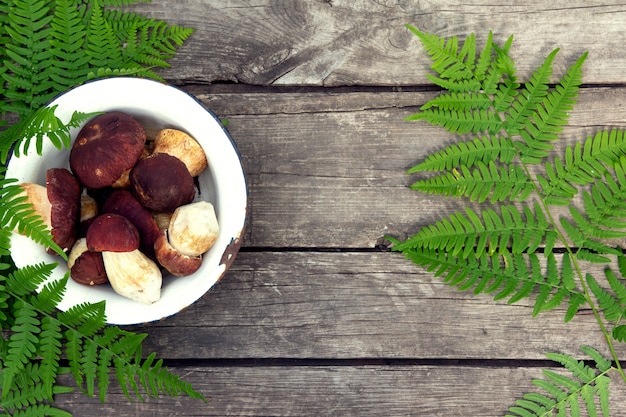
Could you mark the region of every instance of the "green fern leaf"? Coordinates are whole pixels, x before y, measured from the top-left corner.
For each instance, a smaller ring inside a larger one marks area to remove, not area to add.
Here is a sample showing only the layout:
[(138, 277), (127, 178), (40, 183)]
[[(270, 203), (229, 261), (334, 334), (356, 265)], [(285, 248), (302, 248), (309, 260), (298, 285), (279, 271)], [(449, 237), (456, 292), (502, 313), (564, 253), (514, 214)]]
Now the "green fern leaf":
[(460, 166), (460, 172), (456, 169), (448, 173), (427, 179), (417, 181), (409, 187), (413, 190), (417, 190), (425, 193), (459, 197), (466, 197), (473, 201), (483, 202), (489, 198), (492, 203), (510, 200), (525, 201), (535, 189), (534, 184), (523, 169), (517, 165), (503, 166), (497, 166), (491, 161), (487, 166), (481, 162), (476, 162), (476, 168), (472, 170), (465, 166)]
[(486, 251), (491, 254), (497, 250), (501, 252), (507, 251), (507, 247), (514, 248), (515, 255), (527, 250), (534, 251), (543, 241), (548, 242), (548, 252), (554, 239), (555, 231), (550, 227), (540, 206), (535, 204), (534, 213), (529, 207), (524, 207), (523, 216), (515, 206), (502, 206), (500, 214), (490, 208), (482, 211), (482, 218), (467, 207), (465, 215), (456, 213), (422, 229), (405, 241), (395, 246), (394, 250), (401, 251), (420, 247), (447, 251), (456, 256), (465, 252), (472, 253), (476, 247), (475, 256), (479, 257)]
[(570, 199), (577, 193), (577, 186), (589, 184), (605, 176), (608, 182), (612, 180), (609, 175), (609, 167), (617, 170), (618, 179), (622, 178), (626, 161), (622, 161), (623, 154), (626, 150), (626, 142), (623, 131), (617, 130), (598, 132), (595, 136), (587, 138), (583, 146), (579, 141), (574, 147), (566, 146), (564, 162), (556, 158), (553, 164), (546, 164), (549, 170), (547, 179), (542, 176), (537, 177), (542, 186), (542, 195), (550, 204), (555, 196)]
[(584, 210), (588, 217), (589, 221), (594, 227), (620, 229), (626, 228), (626, 157), (621, 157), (619, 161), (614, 164), (615, 180), (610, 173), (606, 173), (602, 181), (596, 181), (591, 188), (590, 192), (585, 191), (583, 194)]
[[(90, 58), (89, 65), (94, 68), (123, 68), (126, 66), (122, 55), (122, 45), (112, 28), (103, 15), (103, 10), (99, 2), (94, 2), (90, 10), (87, 31), (86, 43), (84, 47), (85, 52)], [(106, 55), (101, 51), (107, 51)]]
[(64, 311), (60, 312), (58, 316), (59, 320), (68, 326), (76, 329), (81, 337), (88, 337), (92, 336), (105, 327), (106, 323), (105, 310), (105, 303), (104, 301), (96, 303), (83, 303), (75, 305)]
[(5, 52), (8, 58), (3, 64), (9, 70), (2, 74), (7, 84), (4, 94), (9, 101), (7, 108), (21, 115), (25, 115), (49, 101), (52, 93), (51, 89), (52, 85), (45, 72), (50, 64), (50, 47), (49, 42), (50, 30), (48, 26), (52, 18), (51, 13), (51, 6), (49, 2), (34, 0), (13, 1), (9, 8), (10, 18), (5, 29), (10, 41), (5, 46)]
[(509, 409), (508, 417), (521, 416), (541, 416), (556, 415), (563, 416), (570, 415), (574, 417), (581, 415), (580, 400), (584, 403), (589, 416), (598, 416), (598, 409), (596, 401), (600, 404), (600, 411), (603, 417), (610, 416), (609, 405), (609, 387), (610, 379), (607, 374), (613, 367), (605, 368), (606, 360), (594, 349), (586, 347), (582, 351), (591, 353), (594, 359), (602, 359), (595, 362), (602, 364), (603, 369), (593, 368), (569, 355), (564, 354), (548, 353), (547, 357), (563, 366), (571, 375), (566, 375), (547, 369), (543, 369), (544, 379), (536, 379), (532, 381), (534, 385), (547, 393), (527, 393), (522, 400), (516, 401), (516, 405)]
[(568, 70), (565, 75), (551, 92), (546, 95), (531, 117), (527, 119), (520, 133), (524, 143), (518, 146), (524, 161), (528, 163), (539, 163), (543, 157), (548, 156), (548, 151), (552, 149), (552, 142), (557, 139), (563, 127), (567, 122), (577, 96), (579, 87), (582, 82), (582, 66), (588, 54), (584, 53)]
[(3, 385), (2, 390), (3, 396), (10, 391), (13, 380), (20, 372), (24, 370), (25, 365), (35, 358), (39, 341), (38, 335), (40, 323), (37, 317), (37, 312), (29, 305), (19, 301), (15, 302), (15, 323), (11, 329), (12, 333), (8, 341), (8, 351), (5, 359), (2, 380)]
[(49, 401), (53, 400), (55, 382), (58, 371), (62, 345), (61, 341), (62, 337), (61, 327), (58, 321), (48, 316), (44, 316), (41, 320), (41, 331), (39, 339), (39, 345), (38, 354), (41, 359), (40, 372), (42, 381), (41, 386), (45, 393), (45, 399)]
[(49, 404), (39, 404), (24, 409), (15, 411), (12, 415), (12, 417), (72, 417), (72, 414), (66, 411), (56, 408)]
[(410, 25), (406, 27), (419, 38), (426, 51), (431, 58), (432, 62), (431, 68), (440, 75), (441, 79), (460, 80), (468, 80), (473, 78), (473, 72), (475, 60), (475, 37), (471, 35), (467, 37), (461, 50), (458, 49), (458, 37), (452, 37), (447, 41), (442, 38), (432, 34), (422, 32)]
[(82, 52), (86, 42), (87, 30), (84, 24), (86, 7), (76, 7), (74, 0), (57, 0), (54, 12), (54, 17), (50, 23), (51, 30), (50, 39), (51, 52), (55, 58), (51, 67), (50, 76), (54, 83), (54, 89), (58, 91), (64, 91), (87, 80), (90, 56)]
[(485, 136), (469, 141), (450, 145), (441, 151), (431, 154), (422, 162), (416, 165), (406, 172), (411, 173), (430, 171), (438, 171), (451, 170), (462, 165), (470, 168), (479, 162), (486, 164), (498, 161), (504, 164), (511, 163), (516, 155), (516, 151), (512, 141), (508, 137), (490, 136)]
[(39, 288), (37, 293), (32, 297), (29, 300), (37, 310), (45, 314), (52, 314), (62, 299), (65, 293), (67, 283), (69, 279), (69, 273), (66, 273), (63, 278), (55, 280), (48, 280), (44, 285)]
[(58, 264), (50, 264), (40, 263), (38, 264), (30, 265), (17, 269), (8, 275), (5, 282), (6, 287), (6, 291), (18, 297), (24, 297), (29, 295), (35, 291), (40, 285), (48, 279), (57, 265)]
[(458, 111), (462, 112), (476, 110), (485, 110), (491, 107), (492, 102), (489, 96), (481, 92), (470, 92), (466, 93), (452, 92), (444, 92), (429, 101), (421, 107), (422, 111), (432, 108), (437, 108), (449, 111)]
[(429, 109), (407, 117), (406, 120), (424, 120), (434, 125), (438, 125), (443, 127), (452, 133), (461, 134), (466, 134), (468, 133), (477, 134), (481, 133), (494, 134), (500, 131), (503, 125), (501, 120), (497, 114), (492, 111), (488, 110), (458, 111), (451, 111), (439, 109)]
[(84, 339), (83, 348), (80, 360), (81, 367), (86, 387), (85, 388), (85, 393), (92, 398), (95, 392), (96, 382), (98, 378), (98, 345), (93, 339)]
[(14, 230), (30, 238), (34, 241), (52, 249), (57, 253), (62, 254), (63, 252), (59, 246), (54, 243), (52, 236), (48, 228), (43, 222), (40, 217), (36, 215), (31, 204), (25, 202), (26, 198), (23, 195), (23, 190), (20, 186), (15, 184), (17, 180), (4, 178), (4, 173), (6, 170), (3, 166), (0, 170), (0, 229), (3, 237), (7, 242), (5, 249), (11, 248), (9, 239)]
[(529, 80), (525, 85), (522, 93), (517, 95), (515, 100), (508, 112), (505, 124), (506, 131), (513, 135), (517, 134), (524, 126), (524, 121), (529, 119), (549, 92), (549, 85), (552, 74), (552, 64), (559, 49), (554, 49), (545, 59), (542, 65), (534, 71)]

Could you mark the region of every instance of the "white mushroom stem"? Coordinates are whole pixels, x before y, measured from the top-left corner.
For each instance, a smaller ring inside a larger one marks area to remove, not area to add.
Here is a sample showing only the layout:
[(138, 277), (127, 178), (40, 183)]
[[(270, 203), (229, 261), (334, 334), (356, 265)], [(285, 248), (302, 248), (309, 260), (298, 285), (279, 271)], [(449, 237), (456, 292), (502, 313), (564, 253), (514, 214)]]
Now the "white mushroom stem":
[(138, 250), (134, 250), (129, 252), (112, 252), (106, 251), (102, 253), (105, 269), (111, 285), (116, 293), (132, 300), (145, 304), (150, 304), (159, 301), (162, 283), (162, 275), (158, 266), (144, 254)]
[(209, 250), (214, 244), (217, 239), (219, 231), (219, 226), (213, 205), (205, 201), (200, 201), (178, 207), (173, 214), (168, 229), (169, 242), (176, 251), (183, 255), (190, 256), (198, 256)]
[(20, 185), (24, 192), (22, 195), (26, 195), (28, 203), (32, 204), (36, 214), (41, 217), (43, 222), (51, 232), (52, 229), (51, 222), (51, 204), (48, 198), (46, 187), (35, 183), (22, 183)]

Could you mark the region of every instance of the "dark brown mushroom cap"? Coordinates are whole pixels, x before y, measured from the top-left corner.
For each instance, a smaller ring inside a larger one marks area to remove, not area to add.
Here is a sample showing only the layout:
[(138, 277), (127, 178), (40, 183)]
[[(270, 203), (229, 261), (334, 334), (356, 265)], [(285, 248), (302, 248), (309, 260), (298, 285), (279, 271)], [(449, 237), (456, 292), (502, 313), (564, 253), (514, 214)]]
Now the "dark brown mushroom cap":
[(109, 186), (121, 177), (124, 172), (133, 167), (141, 155), (146, 141), (146, 135), (145, 130), (139, 122), (129, 115), (122, 112), (115, 111), (102, 114), (89, 121), (79, 132), (70, 152), (69, 162), (72, 171), (84, 186), (92, 188), (100, 188)]
[(140, 160), (130, 172), (130, 183), (133, 194), (144, 207), (159, 212), (171, 212), (180, 206), (191, 202), (195, 196), (195, 187), (193, 178), (183, 162), (173, 156), (163, 153), (158, 153)]
[(108, 282), (108, 277), (104, 265), (102, 254), (98, 252), (85, 251), (76, 259), (70, 270), (70, 275), (75, 282), (86, 285), (100, 285)]
[(128, 190), (114, 190), (105, 201), (101, 209), (102, 213), (113, 213), (121, 215), (132, 222), (138, 231), (140, 236), (140, 250), (149, 257), (154, 259), (154, 243), (159, 232), (159, 228), (151, 212), (141, 205), (133, 195)]
[(54, 242), (58, 245), (65, 251), (71, 249), (77, 237), (77, 227), (80, 217), (80, 212), (82, 187), (79, 182), (67, 169), (61, 168), (53, 168), (46, 171), (46, 187), (48, 199), (51, 205), (51, 211), (50, 215), (51, 223), (51, 231)]
[(157, 237), (154, 245), (156, 257), (159, 263), (169, 272), (173, 275), (181, 277), (192, 274), (198, 270), (202, 263), (202, 256), (189, 256), (181, 254), (169, 244), (166, 231), (162, 230)]
[(118, 214), (110, 213), (103, 214), (95, 218), (87, 231), (86, 238), (87, 247), (90, 251), (101, 252), (129, 252), (139, 248), (140, 241), (140, 237), (136, 227), (126, 218)]

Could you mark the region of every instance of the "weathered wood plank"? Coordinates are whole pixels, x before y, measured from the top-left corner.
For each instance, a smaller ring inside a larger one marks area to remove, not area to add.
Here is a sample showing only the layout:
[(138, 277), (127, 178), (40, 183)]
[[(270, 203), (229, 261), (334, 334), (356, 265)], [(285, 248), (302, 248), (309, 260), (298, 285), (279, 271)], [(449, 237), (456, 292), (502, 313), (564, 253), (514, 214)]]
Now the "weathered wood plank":
[[(580, 345), (593, 345), (608, 355), (603, 337), (593, 316), (584, 310), (570, 323), (563, 323), (566, 304), (562, 308), (544, 313), (538, 318), (532, 318), (533, 299), (512, 305), (494, 301), (490, 295), (478, 296), (449, 287), (438, 278), (407, 261), (400, 254), (385, 252), (348, 253), (318, 252), (244, 252), (239, 254), (232, 268), (218, 285), (198, 302), (179, 314), (155, 324), (133, 327), (136, 331), (147, 331), (146, 351), (156, 351), (161, 357), (178, 359), (193, 358), (323, 358), (330, 359), (375, 358), (519, 359), (542, 360), (546, 352), (559, 351), (578, 356)], [(604, 266), (591, 266), (589, 271), (600, 278)], [(619, 346), (620, 355), (626, 358), (626, 346)]]
[[(245, 242), (249, 246), (274, 247), (374, 247), (385, 234), (404, 236), (452, 211), (462, 209), (466, 202), (411, 191), (406, 187), (420, 176), (405, 174), (406, 169), (423, 159), (427, 154), (452, 142), (452, 136), (442, 129), (423, 122), (410, 122), (403, 120), (436, 93), (419, 92), (289, 93), (212, 93), (195, 87), (193, 93), (220, 116), (229, 120), (228, 128), (242, 155), (250, 186), (250, 217)], [(580, 140), (603, 129), (626, 127), (623, 111), (626, 100), (626, 88), (585, 88), (581, 92), (577, 105), (557, 147)]]
[(585, 83), (622, 83), (626, 57), (623, 47), (626, 12), (622, 4), (591, 5), (584, 0), (560, 0), (547, 3), (538, 0), (516, 4), (504, 1), (495, 1), (490, 3), (428, 0), (412, 1), (334, 0), (330, 1), (230, 0), (181, 1), (168, 0), (133, 7), (146, 15), (196, 29), (195, 33), (172, 61), (172, 69), (165, 71), (166, 78), (176, 82), (205, 82), (228, 81), (260, 85), (409, 85), (424, 84), (429, 62), (417, 38), (404, 27), (411, 24), (423, 30), (447, 37), (456, 35), (463, 39), (471, 33), (476, 33), (479, 45), (483, 45), (489, 31), (493, 31), (495, 42), (503, 43), (511, 34), (515, 35), (513, 54), (521, 79), (528, 79), (529, 75), (553, 49), (559, 46), (562, 50), (554, 64), (559, 74), (586, 50), (591, 58), (585, 67)]
[[(75, 395), (59, 397), (57, 404), (70, 410), (77, 416), (86, 417), (107, 415), (128, 416), (295, 416), (356, 416), (360, 417), (401, 416), (420, 416), (447, 417), (455, 415), (478, 417), (493, 417), (505, 415), (507, 410), (526, 393), (540, 391), (530, 383), (532, 379), (542, 377), (540, 369), (524, 367), (434, 366), (397, 366), (383, 366), (339, 367), (335, 366), (205, 367), (186, 367), (174, 369), (211, 401), (207, 404), (186, 398), (175, 400), (163, 399), (129, 403), (115, 386), (111, 387), (106, 404), (100, 404), (97, 400)], [(613, 417), (625, 417), (626, 385), (621, 381), (615, 380), (612, 387), (611, 408)]]

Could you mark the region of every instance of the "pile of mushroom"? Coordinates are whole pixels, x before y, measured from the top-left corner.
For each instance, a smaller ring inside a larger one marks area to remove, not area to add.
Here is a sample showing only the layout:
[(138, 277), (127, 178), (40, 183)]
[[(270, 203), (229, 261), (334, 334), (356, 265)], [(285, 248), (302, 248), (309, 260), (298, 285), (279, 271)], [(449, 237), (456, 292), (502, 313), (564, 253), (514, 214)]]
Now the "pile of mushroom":
[(212, 204), (199, 199), (194, 178), (201, 174), (208, 166), (205, 153), (196, 140), (184, 132), (176, 129), (163, 129), (152, 139), (148, 139), (144, 127), (130, 115), (116, 111), (102, 114), (89, 121), (79, 132), (70, 151), (69, 162), (70, 170), (59, 168), (49, 169), (46, 174), (46, 185), (23, 183), (24, 194), (50, 230), (54, 240), (68, 255), (68, 265), (72, 279), (81, 284), (98, 285), (109, 283), (116, 293), (139, 302), (149, 304), (159, 300), (164, 271), (180, 277), (192, 274), (201, 266), (203, 256), (213, 245), (220, 230)]

